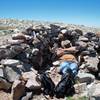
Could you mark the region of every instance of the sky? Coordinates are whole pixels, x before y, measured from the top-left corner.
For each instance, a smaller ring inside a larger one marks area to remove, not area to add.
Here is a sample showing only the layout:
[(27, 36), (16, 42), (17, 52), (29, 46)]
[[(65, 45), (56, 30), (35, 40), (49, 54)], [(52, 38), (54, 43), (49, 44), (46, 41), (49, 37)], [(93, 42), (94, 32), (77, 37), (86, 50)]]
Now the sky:
[(90, 26), (100, 27), (100, 0), (0, 0), (0, 18), (8, 18), (25, 19), (34, 20), (43, 21), (60, 22), (62, 22), (70, 24), (76, 24)]

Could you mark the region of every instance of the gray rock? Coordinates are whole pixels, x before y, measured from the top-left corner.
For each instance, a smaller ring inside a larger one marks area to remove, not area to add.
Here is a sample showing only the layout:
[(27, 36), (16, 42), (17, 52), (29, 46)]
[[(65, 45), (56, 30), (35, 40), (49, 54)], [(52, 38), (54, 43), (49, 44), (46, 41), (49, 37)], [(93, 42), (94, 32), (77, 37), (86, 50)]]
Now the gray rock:
[(88, 56), (84, 56), (84, 59), (86, 63), (87, 66), (88, 64), (87, 69), (94, 72), (98, 71), (98, 66), (99, 60), (97, 56), (94, 57), (90, 56), (92, 57)]
[(0, 60), (3, 59), (8, 58), (12, 58), (16, 55), (12, 53), (10, 49), (2, 48), (0, 48)]
[(61, 42), (61, 46), (64, 48), (67, 48), (71, 46), (70, 43), (70, 41), (68, 40), (63, 41)]
[(8, 43), (12, 45), (20, 44), (26, 42), (23, 40), (8, 40)]
[(98, 84), (95, 84), (95, 90), (93, 91), (93, 95), (91, 95), (95, 98), (99, 98), (95, 100), (99, 100), (100, 98), (100, 83), (96, 83)]
[(79, 41), (75, 42), (76, 47), (77, 46), (80, 46), (84, 48), (88, 47), (87, 46), (87, 43), (86, 43), (82, 41)]
[(16, 67), (12, 67), (6, 66), (4, 70), (4, 75), (6, 79), (10, 82), (14, 82), (21, 74), (21, 70), (20, 69)]
[(0, 77), (0, 91), (1, 89), (5, 90), (9, 90), (11, 87), (11, 83), (10, 83), (5, 79)]
[(3, 59), (2, 61), (1, 59), (1, 64), (7, 66), (16, 66), (22, 63), (18, 60), (10, 59)]
[(80, 83), (84, 83), (85, 82), (89, 84), (90, 83), (94, 81), (95, 79), (95, 78), (92, 74), (86, 73), (78, 73), (78, 75), (77, 75), (79, 79), (79, 80)]
[(30, 100), (32, 97), (32, 92), (27, 92), (26, 95), (21, 98), (21, 100)]
[(0, 68), (0, 77), (4, 77), (3, 70), (3, 68)]
[(80, 41), (87, 42), (89, 41), (88, 38), (84, 37), (85, 36), (80, 36), (78, 40)]
[(80, 94), (78, 93), (82, 93), (86, 91), (87, 91), (87, 87), (86, 83), (79, 83), (77, 84), (74, 85), (75, 91), (75, 93)]

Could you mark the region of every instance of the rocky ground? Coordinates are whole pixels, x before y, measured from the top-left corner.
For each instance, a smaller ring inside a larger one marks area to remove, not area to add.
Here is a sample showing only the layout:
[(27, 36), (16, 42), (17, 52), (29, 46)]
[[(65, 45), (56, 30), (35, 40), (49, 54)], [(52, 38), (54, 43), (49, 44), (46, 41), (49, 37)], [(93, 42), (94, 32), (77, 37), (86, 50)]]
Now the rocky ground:
[[(0, 91), (0, 100), (41, 100), (48, 100), (58, 100), (54, 95), (51, 99), (48, 95), (44, 95), (41, 91), (41, 85), (37, 80), (37, 76), (39, 70), (43, 72), (47, 71), (54, 82), (56, 84), (60, 81), (61, 75), (58, 74), (58, 67), (53, 66), (52, 63), (56, 60), (55, 56), (50, 55), (55, 53), (55, 48), (58, 49), (58, 47), (60, 47), (64, 48), (64, 46), (70, 47), (70, 44), (73, 48), (73, 46), (77, 46), (77, 45), (84, 49), (85, 47), (85, 50), (81, 50), (77, 55), (74, 56), (78, 59), (79, 65), (79, 69), (77, 77), (78, 78), (75, 83), (74, 87), (75, 89), (75, 93), (74, 95), (69, 97), (65, 96), (64, 98), (60, 98), (60, 100), (67, 100), (65, 99), (72, 100), (100, 100), (100, 68), (100, 44), (99, 46), (100, 40), (100, 29), (95, 28), (91, 27), (87, 27), (82, 25), (78, 25), (58, 23), (41, 22), (37, 21), (31, 21), (8, 19), (0, 19)], [(60, 42), (58, 40), (62, 39)], [(55, 44), (58, 45), (58, 46), (55, 46)], [(61, 36), (64, 35), (65, 37)], [(84, 58), (84, 61), (80, 61), (83, 60)], [(73, 51), (72, 54), (74, 54)]]

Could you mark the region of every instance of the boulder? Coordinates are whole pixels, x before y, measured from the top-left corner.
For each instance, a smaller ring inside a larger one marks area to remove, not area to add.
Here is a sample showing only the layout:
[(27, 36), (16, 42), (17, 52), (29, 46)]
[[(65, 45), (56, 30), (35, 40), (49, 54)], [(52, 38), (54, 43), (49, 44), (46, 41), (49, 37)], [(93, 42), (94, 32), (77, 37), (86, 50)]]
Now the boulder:
[(17, 54), (14, 53), (9, 49), (4, 48), (0, 48), (0, 60), (3, 59), (8, 58), (12, 58)]
[(99, 60), (97, 56), (93, 57), (92, 58), (92, 53), (91, 56), (84, 56), (84, 60), (88, 66), (87, 67), (88, 70), (91, 71), (95, 72), (98, 71), (98, 66)]
[(11, 83), (10, 83), (5, 79), (0, 77), (0, 91), (1, 89), (5, 90), (9, 90), (11, 87)]
[(10, 59), (3, 59), (2, 61), (1, 59), (1, 64), (7, 66), (16, 66), (22, 63), (18, 60)]
[(26, 39), (24, 34), (18, 33), (17, 34), (13, 34), (12, 37), (13, 40), (25, 40)]
[[(96, 83), (94, 88), (96, 89), (93, 91), (93, 95), (92, 95), (94, 98), (98, 98), (98, 100), (100, 99), (100, 83), (97, 83), (97, 84)], [(94, 86), (94, 85), (93, 86)]]
[(8, 40), (8, 43), (12, 45), (24, 43), (26, 41), (22, 40)]
[(81, 83), (87, 82), (85, 83), (89, 84), (95, 80), (95, 78), (92, 74), (86, 73), (78, 73), (77, 77), (80, 79), (78, 81)]
[(25, 86), (26, 82), (22, 80), (15, 80), (12, 86), (11, 95), (11, 100), (20, 100), (22, 96), (26, 95), (25, 94)]
[(32, 94), (34, 93), (31, 92), (26, 92), (26, 95), (21, 98), (21, 100), (30, 100), (32, 98)]
[(70, 43), (70, 41), (68, 40), (63, 41), (61, 42), (61, 46), (64, 48), (67, 48), (71, 46)]
[(4, 69), (4, 75), (6, 79), (10, 82), (14, 82), (21, 74), (21, 70), (20, 69), (16, 67), (12, 67), (6, 66)]
[(89, 41), (88, 38), (84, 37), (85, 36), (80, 36), (78, 40), (80, 41), (87, 42)]
[(41, 84), (38, 83), (36, 79), (38, 79), (35, 77), (37, 77), (36, 73), (37, 73), (35, 70), (33, 74), (33, 71), (29, 71), (31, 72), (26, 72), (22, 74), (23, 79), (26, 79), (27, 81), (26, 85), (25, 85), (28, 89), (33, 90), (37, 90), (41, 89)]
[(0, 77), (4, 77), (3, 70), (5, 68), (0, 67)]
[(75, 93), (80, 94), (78, 93), (82, 93), (86, 91), (87, 91), (87, 87), (86, 83), (79, 83), (77, 84), (74, 85), (75, 91)]

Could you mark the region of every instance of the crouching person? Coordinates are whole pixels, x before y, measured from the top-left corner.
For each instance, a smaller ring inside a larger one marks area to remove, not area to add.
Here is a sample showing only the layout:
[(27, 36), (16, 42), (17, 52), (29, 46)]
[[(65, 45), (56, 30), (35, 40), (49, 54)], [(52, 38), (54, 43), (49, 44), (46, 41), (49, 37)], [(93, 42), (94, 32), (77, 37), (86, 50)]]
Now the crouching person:
[(75, 55), (69, 54), (63, 54), (63, 52), (59, 52), (61, 53), (60, 56), (61, 56), (60, 59), (59, 72), (62, 76), (62, 77), (60, 81), (55, 88), (55, 91), (56, 97), (60, 98), (65, 96), (66, 95), (72, 95), (74, 93), (74, 89), (73, 85), (74, 85), (75, 78), (78, 72), (78, 65), (76, 60), (74, 56)]

